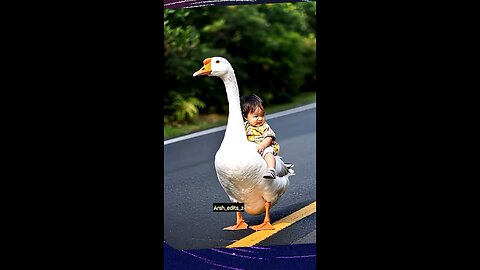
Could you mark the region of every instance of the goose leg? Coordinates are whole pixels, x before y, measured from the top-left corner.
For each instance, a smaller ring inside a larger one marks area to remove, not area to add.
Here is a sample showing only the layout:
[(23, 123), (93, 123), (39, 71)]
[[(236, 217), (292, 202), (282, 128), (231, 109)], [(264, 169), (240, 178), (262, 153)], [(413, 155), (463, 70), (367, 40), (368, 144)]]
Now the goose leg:
[(275, 230), (275, 229), (272, 224), (271, 226), (270, 220), (270, 216), (269, 212), (271, 204), (269, 201), (265, 202), (265, 207), (266, 211), (265, 216), (263, 223), (254, 226), (250, 226), (251, 229), (256, 230)]
[(241, 212), (237, 212), (236, 214), (237, 220), (235, 225), (229, 226), (222, 229), (225, 230), (238, 230), (247, 229), (248, 227), (248, 225), (244, 220), (241, 214)]

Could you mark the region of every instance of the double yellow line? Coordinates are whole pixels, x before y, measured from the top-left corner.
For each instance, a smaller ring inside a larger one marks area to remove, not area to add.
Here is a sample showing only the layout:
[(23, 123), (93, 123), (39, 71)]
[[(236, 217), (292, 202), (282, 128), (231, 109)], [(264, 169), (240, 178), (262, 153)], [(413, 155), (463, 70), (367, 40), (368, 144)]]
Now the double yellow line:
[(244, 247), (249, 247), (254, 245), (264, 240), (274, 234), (285, 228), (302, 219), (316, 212), (316, 201), (312, 203), (289, 215), (283, 218), (272, 224), (276, 230), (271, 230), (257, 231), (239, 240), (232, 244), (227, 246), (227, 248)]

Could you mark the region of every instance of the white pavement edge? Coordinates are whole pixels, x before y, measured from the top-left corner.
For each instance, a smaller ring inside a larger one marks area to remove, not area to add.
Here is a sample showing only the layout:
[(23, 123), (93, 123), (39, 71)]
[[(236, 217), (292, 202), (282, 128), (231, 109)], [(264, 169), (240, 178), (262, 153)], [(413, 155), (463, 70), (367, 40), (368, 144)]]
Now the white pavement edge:
[[(168, 140), (164, 141), (164, 145), (166, 145), (185, 140), (205, 135), (224, 130), (226, 129), (226, 125), (218, 127), (217, 127), (193, 133), (175, 138)], [(311, 109), (316, 108), (316, 103), (311, 103), (313, 104), (310, 104), (295, 108), (275, 113), (268, 115), (268, 120), (273, 119), (279, 117), (296, 113)]]

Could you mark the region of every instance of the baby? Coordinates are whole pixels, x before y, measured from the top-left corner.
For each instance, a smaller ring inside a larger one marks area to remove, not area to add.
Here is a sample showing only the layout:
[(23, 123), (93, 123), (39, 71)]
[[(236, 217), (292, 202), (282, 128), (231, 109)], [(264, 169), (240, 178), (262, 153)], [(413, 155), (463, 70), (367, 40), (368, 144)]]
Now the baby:
[(257, 95), (249, 95), (241, 99), (241, 107), (243, 116), (246, 121), (244, 122), (247, 138), (250, 142), (255, 142), (258, 153), (262, 155), (267, 164), (268, 172), (263, 177), (265, 178), (274, 179), (276, 175), (275, 171), (276, 161), (274, 156), (278, 155), (280, 148), (279, 144), (275, 140), (275, 134), (274, 132), (267, 123), (265, 119), (265, 111), (263, 105), (263, 101)]

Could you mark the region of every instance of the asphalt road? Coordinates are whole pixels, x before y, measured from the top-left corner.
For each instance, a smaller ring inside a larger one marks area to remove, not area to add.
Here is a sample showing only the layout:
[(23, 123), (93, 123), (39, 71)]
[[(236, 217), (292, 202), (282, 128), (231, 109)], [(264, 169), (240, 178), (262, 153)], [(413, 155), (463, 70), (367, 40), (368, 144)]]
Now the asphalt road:
[[(236, 219), (234, 212), (213, 212), (212, 203), (229, 203), (228, 197), (218, 182), (214, 166), (214, 156), (220, 145), (224, 135), (224, 130), (209, 134), (165, 145), (164, 153), (164, 239), (168, 244), (177, 249), (200, 249), (224, 247), (254, 232), (250, 229), (238, 231), (223, 231), (222, 228), (234, 224)], [(308, 110), (272, 119), (267, 120), (276, 133), (277, 139), (281, 146), (280, 156), (287, 162), (295, 164), (295, 176), (290, 177), (290, 184), (288, 189), (278, 202), (271, 210), (271, 219), (272, 223), (308, 205), (316, 200), (316, 107)], [(316, 227), (316, 214), (312, 214), (275, 234), (261, 242), (256, 246), (315, 243)], [(257, 225), (263, 221), (264, 214), (253, 216), (243, 212), (243, 217), (249, 225)]]

